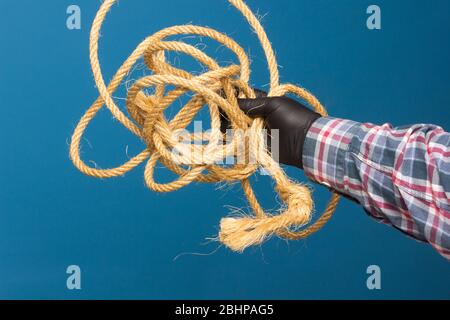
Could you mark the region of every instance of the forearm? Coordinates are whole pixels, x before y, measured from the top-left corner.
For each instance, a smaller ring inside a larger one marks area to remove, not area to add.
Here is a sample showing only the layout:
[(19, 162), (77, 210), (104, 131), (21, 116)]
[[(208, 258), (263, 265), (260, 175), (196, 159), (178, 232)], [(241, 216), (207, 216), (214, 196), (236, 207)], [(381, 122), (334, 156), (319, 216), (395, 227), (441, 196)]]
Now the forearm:
[(449, 203), (450, 187), (450, 165), (449, 156), (450, 135), (437, 126), (417, 125), (401, 129), (394, 129), (388, 124), (379, 126), (332, 118), (321, 118), (316, 121), (309, 130), (303, 148), (303, 164), (306, 175), (313, 180), (357, 200), (373, 218), (393, 226), (419, 240), (429, 242), (443, 255), (450, 259), (450, 207)]

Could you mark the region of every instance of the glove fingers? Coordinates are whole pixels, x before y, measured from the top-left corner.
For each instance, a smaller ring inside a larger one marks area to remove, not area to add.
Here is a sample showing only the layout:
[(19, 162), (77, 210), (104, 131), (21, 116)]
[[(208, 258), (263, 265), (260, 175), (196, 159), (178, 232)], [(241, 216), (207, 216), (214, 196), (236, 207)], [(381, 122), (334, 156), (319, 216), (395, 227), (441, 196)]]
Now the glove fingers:
[(267, 92), (266, 92), (262, 90), (257, 89), (253, 89), (255, 94), (256, 98), (263, 98), (267, 97)]
[[(266, 101), (263, 99), (267, 97), (267, 92), (257, 89), (253, 89), (256, 97), (256, 99), (238, 99), (239, 107), (248, 115), (254, 117), (261, 117), (265, 116), (267, 107), (265, 105)], [(226, 114), (220, 111), (221, 128), (220, 129), (222, 133), (225, 133), (227, 129), (231, 129), (231, 124)], [(224, 97), (224, 93), (222, 89), (220, 92), (220, 96)], [(260, 99), (257, 103), (254, 101)]]
[(227, 129), (231, 129), (231, 123), (227, 115), (222, 111), (220, 111), (220, 130), (222, 133), (226, 133)]
[(269, 100), (266, 98), (257, 98), (253, 99), (238, 99), (238, 103), (241, 110), (249, 116), (254, 117), (265, 117), (267, 114), (269, 110), (268, 103)]

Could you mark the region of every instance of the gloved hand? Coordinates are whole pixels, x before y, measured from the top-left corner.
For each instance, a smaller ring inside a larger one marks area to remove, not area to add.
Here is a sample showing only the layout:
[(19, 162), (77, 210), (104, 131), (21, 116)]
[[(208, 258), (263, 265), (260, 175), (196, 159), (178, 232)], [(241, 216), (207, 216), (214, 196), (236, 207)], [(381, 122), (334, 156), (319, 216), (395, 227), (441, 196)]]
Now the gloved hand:
[(252, 99), (238, 99), (239, 106), (249, 117), (264, 117), (266, 126), (270, 130), (279, 129), (279, 159), (280, 163), (295, 166), (303, 170), (302, 158), (303, 152), (303, 145), (308, 131), (314, 121), (321, 117), (321, 115), (313, 111), (294, 100), (287, 97), (267, 97), (266, 93), (258, 90), (254, 90), (258, 98)]

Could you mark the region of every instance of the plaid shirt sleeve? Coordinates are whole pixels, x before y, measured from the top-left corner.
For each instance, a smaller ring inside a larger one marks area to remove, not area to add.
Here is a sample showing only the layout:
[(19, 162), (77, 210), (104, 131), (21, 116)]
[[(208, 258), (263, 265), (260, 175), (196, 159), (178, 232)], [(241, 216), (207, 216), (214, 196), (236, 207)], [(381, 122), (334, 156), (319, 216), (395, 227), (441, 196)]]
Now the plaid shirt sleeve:
[(381, 222), (391, 225), (417, 240), (429, 243), (445, 258), (450, 259), (450, 135), (441, 128), (434, 125), (419, 124), (406, 127), (393, 128), (389, 123), (379, 126), (367, 123), (362, 124), (353, 121), (328, 117), (317, 119), (308, 131), (303, 150), (303, 163), (305, 174), (311, 179), (355, 200), (361, 204), (370, 216)]

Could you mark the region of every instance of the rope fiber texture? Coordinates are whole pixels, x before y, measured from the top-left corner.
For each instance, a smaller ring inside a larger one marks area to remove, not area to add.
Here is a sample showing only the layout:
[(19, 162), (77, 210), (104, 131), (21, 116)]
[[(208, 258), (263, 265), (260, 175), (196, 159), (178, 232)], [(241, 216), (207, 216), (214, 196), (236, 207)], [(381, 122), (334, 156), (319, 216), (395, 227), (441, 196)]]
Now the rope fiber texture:
[[(250, 65), (247, 55), (237, 43), (226, 35), (210, 28), (192, 25), (181, 25), (166, 28), (148, 37), (140, 43), (118, 70), (108, 85), (104, 81), (98, 56), (98, 44), (101, 28), (107, 14), (116, 0), (105, 0), (100, 7), (93, 22), (90, 35), (90, 61), (99, 96), (82, 117), (74, 130), (70, 147), (70, 156), (75, 166), (84, 174), (99, 178), (109, 178), (122, 175), (146, 161), (144, 176), (147, 187), (157, 192), (171, 192), (194, 182), (240, 182), (254, 215), (222, 218), (220, 225), (219, 240), (232, 250), (242, 252), (245, 248), (262, 243), (266, 238), (274, 234), (290, 240), (304, 238), (320, 229), (330, 218), (338, 204), (339, 194), (333, 193), (324, 213), (314, 223), (310, 224), (313, 208), (311, 193), (307, 186), (295, 182), (288, 178), (283, 170), (266, 149), (263, 135), (264, 123), (262, 118), (251, 119), (241, 111), (237, 102), (236, 91), (241, 98), (255, 98), (255, 93), (249, 85)], [(114, 117), (131, 132), (145, 142), (146, 149), (118, 167), (107, 169), (100, 169), (88, 166), (80, 157), (80, 142), (88, 125), (105, 104)], [(319, 113), (326, 116), (326, 111), (316, 97), (304, 89), (291, 84), (280, 84), (278, 67), (274, 51), (260, 22), (246, 4), (241, 0), (228, 0), (246, 19), (258, 37), (265, 54), (270, 75), (270, 85), (269, 96), (292, 94), (305, 101)], [(220, 136), (220, 112), (226, 114), (233, 129), (241, 129), (248, 133), (251, 144), (259, 146), (253, 154), (256, 162), (230, 166), (218, 165), (217, 161), (226, 156), (235, 154), (239, 141), (235, 138), (224, 146), (225, 151), (217, 147)], [(192, 139), (207, 142), (203, 144), (195, 144), (194, 160), (172, 152), (174, 147), (178, 143), (173, 134), (176, 130), (184, 129), (190, 124), (197, 113), (207, 105), (211, 120), (211, 129), (209, 135), (192, 135)], [(259, 168), (264, 168), (274, 180), (276, 190), (283, 203), (277, 215), (268, 213), (260, 206), (248, 178)], [(181, 41), (164, 41), (168, 37), (177, 35), (194, 35), (211, 38), (232, 51), (236, 56), (239, 64), (222, 67), (213, 59), (197, 48)], [(121, 111), (113, 99), (112, 95), (140, 57), (144, 59), (145, 65), (152, 73), (135, 81), (128, 91), (126, 105), (130, 118)], [(199, 61), (208, 71), (196, 76), (170, 64), (165, 60), (165, 52), (174, 51), (188, 55)], [(155, 165), (159, 162), (179, 176), (177, 180), (163, 184), (156, 182), (154, 178)], [(192, 93), (190, 100), (184, 104), (170, 121), (165, 118), (164, 110), (185, 93)], [(149, 87), (155, 91), (152, 95), (145, 92)]]

